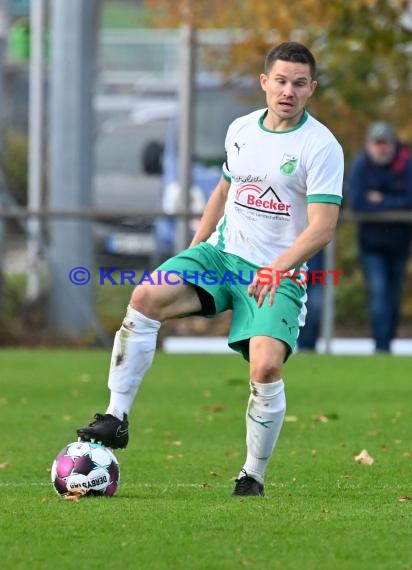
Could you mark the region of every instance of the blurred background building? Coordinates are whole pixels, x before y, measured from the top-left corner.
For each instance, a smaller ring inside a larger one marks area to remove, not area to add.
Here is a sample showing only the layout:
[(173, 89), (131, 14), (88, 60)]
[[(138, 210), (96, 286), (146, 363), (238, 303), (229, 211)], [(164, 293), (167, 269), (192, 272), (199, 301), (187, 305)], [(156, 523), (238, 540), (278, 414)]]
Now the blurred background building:
[[(130, 293), (130, 286), (99, 285), (99, 267), (115, 267), (140, 271), (154, 268), (158, 261), (186, 244), (221, 169), (225, 128), (234, 117), (265, 104), (257, 80), (266, 46), (278, 39), (296, 39), (308, 42), (320, 59), (319, 90), (312, 111), (337, 132), (349, 161), (364, 132), (356, 117), (365, 124), (379, 113), (401, 125), (405, 139), (412, 137), (410, 114), (410, 5), (381, 7), (364, 1), (355, 9), (353, 3), (325, 2), (325, 19), (329, 17), (328, 27), (310, 9), (304, 23), (297, 7), (290, 7), (275, 25), (262, 17), (265, 0), (259, 0), (256, 5), (246, 0), (229, 28), (226, 8), (208, 2), (209, 13), (203, 13), (203, 3), (177, 2), (173, 12), (165, 1), (99, 0), (89, 2), (54, 0), (0, 0), (0, 100), (2, 173), (0, 235), (1, 251), (0, 312), (0, 344), (34, 342), (30, 329), (35, 329), (37, 342), (71, 342), (108, 344)], [(368, 336), (364, 289), (358, 265), (354, 224), (345, 210), (331, 263), (345, 271), (345, 277), (328, 297), (329, 310), (323, 336)], [(40, 182), (39, 210), (60, 212), (60, 216), (29, 218), (25, 207), (35, 204), (29, 166), (36, 133), (41, 139), (37, 177)], [(226, 319), (202, 325), (195, 319), (170, 325), (171, 334), (225, 334)], [(410, 336), (412, 320), (412, 289), (406, 288), (400, 336)], [(69, 268), (84, 265), (92, 274), (89, 284), (76, 287), (68, 278)], [(393, 38), (380, 32), (384, 21), (391, 22)], [(184, 18), (183, 4), (193, 8), (194, 18)], [(37, 57), (37, 67), (33, 67), (33, 49), (38, 46)], [(42, 26), (34, 19), (40, 5)], [(185, 159), (181, 152), (187, 144), (190, 149)], [(326, 12), (334, 8), (334, 21)], [(395, 115), (402, 104), (403, 115)], [(365, 64), (370, 72), (365, 80)], [(325, 350), (325, 340), (318, 345)]]

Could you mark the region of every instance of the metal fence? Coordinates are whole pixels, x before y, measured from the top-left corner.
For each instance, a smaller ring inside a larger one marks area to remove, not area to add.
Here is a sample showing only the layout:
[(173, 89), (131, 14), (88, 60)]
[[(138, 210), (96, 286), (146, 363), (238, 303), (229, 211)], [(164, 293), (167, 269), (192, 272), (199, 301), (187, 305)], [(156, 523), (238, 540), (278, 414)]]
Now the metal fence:
[[(48, 224), (51, 220), (101, 221), (108, 220), (120, 220), (124, 218), (139, 220), (148, 218), (166, 217), (185, 220), (193, 217), (193, 213), (180, 211), (173, 214), (167, 214), (159, 210), (142, 213), (138, 211), (119, 211), (115, 213), (96, 209), (70, 210), (46, 210), (36, 211), (13, 205), (6, 205), (0, 208), (0, 228), (5, 220), (16, 220), (28, 236), (30, 226), (26, 222), (30, 219), (39, 219)], [(335, 289), (332, 276), (326, 279), (325, 291), (323, 296), (322, 329), (321, 335), (324, 345), (324, 352), (330, 353), (335, 331)], [(381, 223), (390, 222), (412, 222), (412, 212), (404, 211), (395, 211), (376, 214), (362, 214), (353, 212), (349, 210), (343, 210), (341, 214), (340, 223), (355, 223), (369, 221)], [(325, 249), (325, 272), (331, 271), (336, 268), (335, 249), (335, 244), (333, 240)], [(97, 334), (103, 346), (110, 346), (110, 341), (101, 325), (90, 312), (90, 324)], [(43, 240), (41, 247), (44, 259), (48, 259), (47, 247)], [(6, 236), (3, 235), (3, 245)], [(83, 310), (88, 309), (83, 306)]]

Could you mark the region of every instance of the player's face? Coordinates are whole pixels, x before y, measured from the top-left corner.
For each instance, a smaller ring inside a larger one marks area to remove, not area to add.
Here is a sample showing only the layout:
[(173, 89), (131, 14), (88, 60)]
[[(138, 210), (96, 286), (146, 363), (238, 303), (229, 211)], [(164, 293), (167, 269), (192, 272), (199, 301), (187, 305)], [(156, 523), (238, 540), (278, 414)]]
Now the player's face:
[(300, 119), (307, 101), (316, 89), (317, 82), (312, 79), (309, 64), (288, 62), (277, 59), (268, 74), (261, 74), (260, 79), (262, 89), (266, 92), (266, 99), (268, 107), (267, 126), (274, 129), (278, 128), (290, 128), (296, 125)]

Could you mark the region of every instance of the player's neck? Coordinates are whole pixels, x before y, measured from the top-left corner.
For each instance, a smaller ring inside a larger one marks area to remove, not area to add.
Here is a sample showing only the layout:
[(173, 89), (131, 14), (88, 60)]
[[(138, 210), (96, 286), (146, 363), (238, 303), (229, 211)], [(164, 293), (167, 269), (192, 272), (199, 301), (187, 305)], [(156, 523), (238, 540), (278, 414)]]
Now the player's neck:
[(295, 128), (302, 120), (306, 111), (303, 109), (301, 113), (300, 113), (294, 117), (288, 118), (283, 118), (273, 113), (268, 109), (263, 119), (262, 123), (265, 128), (270, 131), (274, 131), (279, 132), (288, 131)]

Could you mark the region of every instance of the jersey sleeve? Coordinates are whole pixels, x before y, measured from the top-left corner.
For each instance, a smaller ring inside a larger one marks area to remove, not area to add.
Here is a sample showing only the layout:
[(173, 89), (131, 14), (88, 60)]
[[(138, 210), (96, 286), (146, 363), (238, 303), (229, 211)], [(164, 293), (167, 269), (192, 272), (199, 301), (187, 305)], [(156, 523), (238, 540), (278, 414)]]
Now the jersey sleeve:
[(252, 113), (236, 118), (232, 122), (229, 126), (226, 134), (225, 143), (226, 159), (222, 166), (222, 174), (226, 181), (231, 182), (232, 178), (230, 170), (230, 162), (228, 159), (229, 150), (236, 140), (237, 135), (241, 131), (243, 127), (249, 123), (251, 117), (255, 115), (257, 120), (260, 115), (264, 110), (265, 109), (254, 111)]
[(307, 177), (307, 199), (308, 203), (331, 203), (339, 205), (342, 203), (342, 194), (344, 167), (344, 158), (342, 148), (338, 142), (334, 139), (322, 148), (315, 154), (311, 163), (308, 168)]
[(222, 166), (222, 175), (225, 180), (230, 183), (231, 181), (231, 175), (230, 173), (227, 159), (226, 159)]
[(226, 181), (231, 182), (231, 178), (230, 167), (227, 156), (228, 156), (228, 151), (232, 143), (234, 135), (235, 125), (239, 120), (238, 118), (237, 120), (233, 121), (229, 126), (226, 134), (225, 143), (226, 159), (222, 166), (222, 175)]

